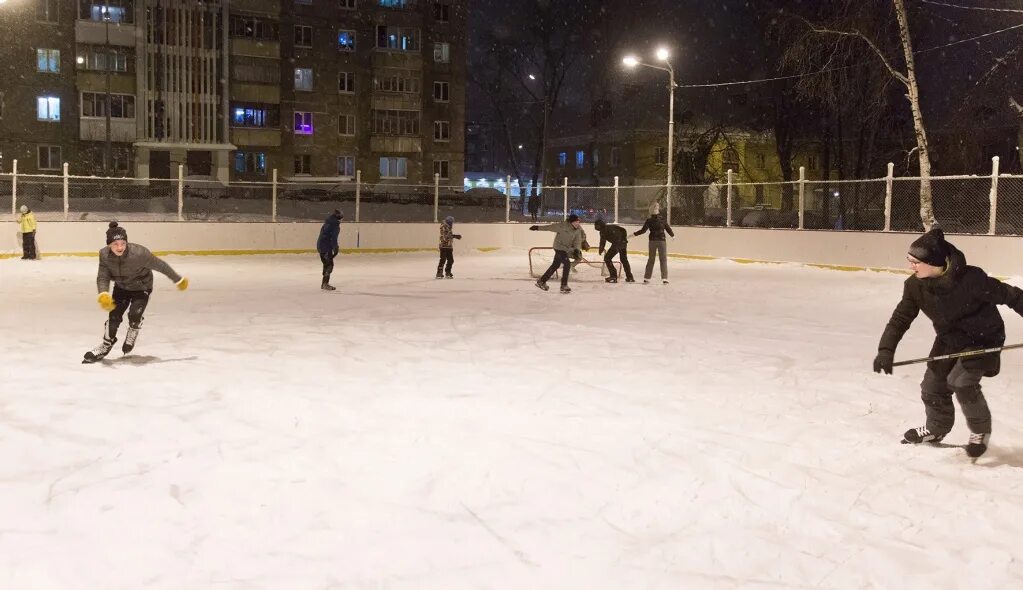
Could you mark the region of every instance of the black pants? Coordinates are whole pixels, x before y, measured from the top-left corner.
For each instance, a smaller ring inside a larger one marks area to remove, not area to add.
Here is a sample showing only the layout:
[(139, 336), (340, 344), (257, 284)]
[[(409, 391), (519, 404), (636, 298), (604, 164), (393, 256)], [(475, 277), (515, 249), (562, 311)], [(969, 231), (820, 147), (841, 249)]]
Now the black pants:
[(609, 271), (610, 278), (617, 279), (617, 273), (613, 263), (613, 258), (618, 254), (627, 280), (633, 280), (633, 275), (631, 270), (631, 266), (628, 260), (626, 247), (627, 245), (612, 244), (605, 254), (604, 259), (606, 265)]
[(555, 250), (555, 257), (553, 262), (539, 280), (541, 283), (546, 283), (561, 266), (561, 286), (564, 287), (568, 285), (568, 281), (570, 266), (570, 258), (568, 253), (560, 250)]
[(116, 307), (109, 314), (107, 328), (108, 332), (107, 336), (112, 340), (115, 336), (127, 310), (129, 325), (133, 328), (141, 328), (144, 313), (149, 301), (151, 290), (139, 291), (124, 290), (115, 285), (112, 295)]
[(35, 241), (35, 232), (27, 232), (22, 234), (23, 244), (23, 255), (22, 259), (36, 259), (37, 255)]
[(992, 433), (992, 417), (987, 403), (981, 389), (980, 382), (984, 374), (983, 368), (977, 367), (967, 359), (930, 362), (921, 385), (922, 399), (925, 406), (926, 420), (926, 428), (937, 435), (947, 433), (952, 429), (955, 419), (955, 411), (953, 403), (953, 393), (957, 399), (965, 417), (969, 430), (973, 433)]
[(334, 257), (337, 255), (332, 252), (321, 252), (319, 253), (323, 266), (322, 274), (324, 283), (328, 283), (334, 267)]
[(454, 261), (453, 252), (453, 247), (441, 247), (439, 249), (440, 257), (437, 269), (437, 274), (439, 275), (443, 272), (448, 275), (451, 275)]

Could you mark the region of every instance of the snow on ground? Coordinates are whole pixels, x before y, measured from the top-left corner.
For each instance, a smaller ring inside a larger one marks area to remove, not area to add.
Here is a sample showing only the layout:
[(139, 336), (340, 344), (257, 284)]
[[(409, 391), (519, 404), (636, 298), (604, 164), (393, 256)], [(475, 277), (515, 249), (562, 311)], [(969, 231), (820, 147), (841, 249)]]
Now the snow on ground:
[[(333, 295), (320, 291), (316, 256), (167, 258), (193, 285), (182, 294), (160, 275), (136, 353), (86, 367), (80, 356), (99, 342), (104, 316), (95, 303), (95, 259), (0, 260), (0, 325), (4, 354), (0, 393), (0, 587), (7, 589), (646, 588), (1006, 588), (1023, 586), (1018, 548), (1023, 540), (1023, 409), (1016, 394), (1023, 375), (1023, 353), (1005, 353), (1003, 375), (984, 383), (995, 418), (994, 448), (975, 466), (959, 448), (899, 446), (900, 432), (921, 423), (920, 364), (885, 378), (869, 371), (877, 339), (901, 292), (902, 275), (840, 272), (781, 265), (671, 261), (671, 285), (577, 283), (572, 295), (540, 292), (526, 276), (526, 252), (458, 253), (454, 281), (435, 281), (433, 254), (340, 256)], [(925, 355), (931, 327), (920, 317), (899, 350), (900, 359)], [(1005, 309), (1011, 342), (1023, 339), (1023, 321)], [(962, 417), (946, 442), (966, 443)]]

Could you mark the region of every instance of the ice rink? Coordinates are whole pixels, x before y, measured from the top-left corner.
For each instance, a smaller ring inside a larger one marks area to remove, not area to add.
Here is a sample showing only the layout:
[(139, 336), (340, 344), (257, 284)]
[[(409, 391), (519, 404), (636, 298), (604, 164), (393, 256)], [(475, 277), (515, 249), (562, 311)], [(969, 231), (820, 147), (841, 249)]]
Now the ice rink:
[[(0, 326), (4, 356), (0, 390), (0, 588), (7, 590), (90, 589), (346, 589), (1023, 588), (1023, 401), (1023, 351), (1003, 354), (1003, 375), (983, 382), (994, 417), (993, 448), (974, 466), (959, 447), (968, 437), (961, 415), (944, 448), (899, 445), (900, 433), (924, 420), (918, 388), (924, 365), (897, 369), (893, 377), (870, 372), (878, 338), (901, 293), (902, 274), (829, 271), (796, 266), (672, 260), (670, 285), (576, 283), (571, 295), (538, 291), (528, 277), (526, 251), (456, 252), (455, 280), (434, 280), (434, 254), (339, 256), (332, 294), (319, 291), (319, 260), (313, 255), (166, 258), (192, 285), (182, 294), (160, 275), (135, 353), (123, 358), (119, 347), (100, 365), (81, 365), (82, 354), (99, 343), (105, 315), (95, 302), (95, 258), (0, 259)], [(897, 359), (926, 356), (934, 332), (922, 315), (901, 345)], [(1023, 319), (1002, 307), (1010, 342), (1023, 341)], [(645, 257), (632, 257), (640, 276)]]

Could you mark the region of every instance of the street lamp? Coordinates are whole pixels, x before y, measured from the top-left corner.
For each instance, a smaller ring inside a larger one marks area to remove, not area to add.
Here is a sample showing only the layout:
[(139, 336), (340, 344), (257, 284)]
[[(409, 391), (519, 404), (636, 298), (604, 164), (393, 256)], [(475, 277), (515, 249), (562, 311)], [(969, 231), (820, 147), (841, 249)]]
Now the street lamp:
[(108, 6), (104, 6), (101, 13), (104, 24), (105, 36), (105, 44), (104, 48), (105, 54), (105, 140), (103, 164), (103, 168), (104, 176), (111, 176), (110, 170), (112, 162), (111, 127), (111, 70), (113, 58), (110, 42), (109, 27), (111, 20), (111, 16)]
[(669, 60), (670, 53), (667, 48), (661, 47), (656, 50), (655, 56), (659, 61), (664, 62), (665, 66), (661, 66), (644, 63), (634, 56), (625, 56), (622, 61), (625, 66), (631, 68), (642, 66), (667, 72), (669, 76), (669, 120), (668, 135), (666, 192), (667, 204), (666, 223), (670, 226), (673, 197), (673, 167), (674, 145), (674, 91), (676, 86), (673, 68)]

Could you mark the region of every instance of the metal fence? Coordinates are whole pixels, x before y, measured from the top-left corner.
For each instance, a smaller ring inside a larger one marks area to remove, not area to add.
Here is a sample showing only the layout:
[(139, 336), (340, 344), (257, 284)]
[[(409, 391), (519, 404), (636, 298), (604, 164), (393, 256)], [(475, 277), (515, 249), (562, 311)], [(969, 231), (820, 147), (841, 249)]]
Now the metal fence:
[[(723, 182), (700, 185), (658, 185), (626, 186), (615, 183), (610, 186), (569, 186), (567, 177), (560, 183), (541, 187), (536, 196), (512, 194), (510, 190), (443, 185), (438, 177), (430, 184), (364, 183), (359, 172), (353, 180), (278, 181), (275, 170), (269, 182), (220, 182), (187, 178), (180, 167), (176, 179), (100, 178), (68, 175), (66, 164), (62, 174), (38, 175), (0, 174), (0, 219), (15, 215), (19, 205), (26, 204), (43, 220), (315, 221), (340, 208), (349, 220), (361, 222), (436, 222), (451, 214), (460, 222), (551, 222), (575, 214), (589, 223), (599, 218), (618, 223), (639, 224), (656, 208), (674, 225), (877, 231), (920, 231), (920, 177), (894, 177), (891, 164), (887, 177), (861, 180), (807, 180), (801, 168), (799, 179), (790, 182), (736, 183), (730, 170)], [(996, 159), (990, 176), (947, 176), (930, 178), (934, 216), (949, 233), (1023, 235), (1023, 176), (999, 175)], [(529, 202), (534, 199), (535, 216)]]

